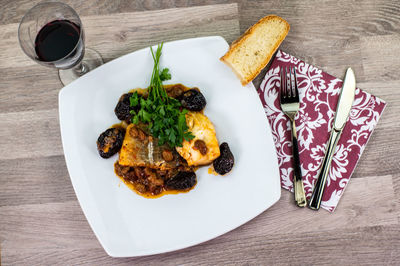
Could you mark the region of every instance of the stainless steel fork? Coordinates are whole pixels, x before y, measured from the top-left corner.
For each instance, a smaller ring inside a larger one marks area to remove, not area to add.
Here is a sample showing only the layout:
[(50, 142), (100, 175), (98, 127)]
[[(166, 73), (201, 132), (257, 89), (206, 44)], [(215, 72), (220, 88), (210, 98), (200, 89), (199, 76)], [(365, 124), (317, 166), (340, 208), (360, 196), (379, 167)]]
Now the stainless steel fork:
[(294, 175), (293, 182), (295, 200), (298, 207), (306, 207), (306, 200), (300, 165), (298, 146), (297, 135), (294, 119), (299, 109), (299, 97), (297, 83), (296, 69), (294, 66), (293, 68), (289, 67), (289, 74), (288, 72), (286, 66), (285, 69), (281, 68), (280, 74), (281, 79), (280, 100), (281, 109), (290, 120), (291, 121), (292, 143), (292, 147), (294, 162)]

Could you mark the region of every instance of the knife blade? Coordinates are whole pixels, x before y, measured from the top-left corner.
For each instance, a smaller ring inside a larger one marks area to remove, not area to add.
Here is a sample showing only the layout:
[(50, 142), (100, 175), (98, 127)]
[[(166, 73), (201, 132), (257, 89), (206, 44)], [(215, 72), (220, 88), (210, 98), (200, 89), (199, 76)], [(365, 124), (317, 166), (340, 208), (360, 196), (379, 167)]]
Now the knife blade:
[(331, 134), (328, 143), (324, 159), (321, 165), (320, 173), (314, 187), (314, 189), (308, 205), (311, 209), (318, 210), (320, 206), (326, 182), (335, 150), (337, 144), (340, 138), (343, 129), (349, 116), (350, 112), (354, 99), (355, 94), (356, 82), (354, 72), (351, 68), (348, 68), (346, 72), (338, 102), (336, 109), (336, 112), (332, 127)]

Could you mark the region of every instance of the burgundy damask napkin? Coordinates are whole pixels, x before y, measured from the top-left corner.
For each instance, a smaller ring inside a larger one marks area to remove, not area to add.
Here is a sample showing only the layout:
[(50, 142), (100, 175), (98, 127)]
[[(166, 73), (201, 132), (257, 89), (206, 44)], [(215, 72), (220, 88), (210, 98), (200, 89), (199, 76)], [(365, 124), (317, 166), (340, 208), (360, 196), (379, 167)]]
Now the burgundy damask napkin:
[[(296, 69), (300, 99), (300, 109), (295, 119), (298, 137), (300, 160), (304, 186), (307, 198), (311, 196), (314, 185), (319, 173), (319, 169), (325, 154), (326, 145), (330, 135), (339, 95), (342, 85), (342, 81), (324, 72), (317, 68), (279, 50), (258, 91), (270, 124), (277, 153), (282, 187), (293, 192), (293, 162), (291, 142), (290, 121), (281, 110), (278, 95), (280, 84), (280, 67), (296, 66)], [(345, 189), (361, 155), (386, 105), (384, 101), (372, 95), (357, 88), (355, 92), (355, 99), (350, 113), (350, 117), (344, 128), (340, 139), (336, 148), (322, 201), (321, 207), (331, 212), (334, 211)]]

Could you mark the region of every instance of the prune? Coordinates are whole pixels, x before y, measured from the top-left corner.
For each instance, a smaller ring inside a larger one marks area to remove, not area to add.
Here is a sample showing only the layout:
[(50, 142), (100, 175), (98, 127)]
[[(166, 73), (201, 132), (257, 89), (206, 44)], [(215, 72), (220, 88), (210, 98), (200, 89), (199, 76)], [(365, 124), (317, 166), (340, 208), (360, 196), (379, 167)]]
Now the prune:
[(97, 148), (99, 153), (101, 157), (106, 158), (108, 158), (115, 154), (121, 149), (125, 133), (125, 131), (121, 128), (110, 128), (108, 129), (99, 135), (97, 142)]
[(229, 172), (230, 172), (233, 167), (234, 163), (234, 157), (231, 151), (230, 150), (229, 145), (225, 142), (220, 145), (220, 156), (216, 159), (215, 159), (213, 163), (214, 169), (218, 174), (223, 175)]
[(140, 107), (139, 105), (135, 107), (131, 107), (130, 104), (130, 97), (134, 94), (132, 93), (126, 93), (121, 96), (114, 110), (115, 113), (118, 119), (122, 121), (127, 121), (125, 122), (129, 123), (131, 122), (132, 114), (131, 115), (130, 111), (133, 110), (137, 112), (139, 111)]
[(196, 174), (193, 172), (188, 171), (184, 171), (182, 172), (178, 172), (178, 174), (171, 178), (165, 181), (165, 188), (168, 190), (186, 190), (192, 188), (196, 183)]
[(206, 105), (206, 100), (202, 93), (195, 89), (191, 89), (189, 90), (184, 92), (181, 96), (181, 103), (183, 107), (191, 111), (201, 111)]

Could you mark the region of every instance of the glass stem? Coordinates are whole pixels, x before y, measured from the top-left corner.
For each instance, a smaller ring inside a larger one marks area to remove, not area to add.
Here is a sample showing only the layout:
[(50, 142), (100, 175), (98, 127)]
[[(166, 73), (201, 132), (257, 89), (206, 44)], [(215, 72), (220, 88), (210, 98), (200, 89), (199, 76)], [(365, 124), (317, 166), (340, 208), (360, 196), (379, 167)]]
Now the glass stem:
[(73, 68), (74, 73), (78, 76), (81, 76), (85, 74), (89, 71), (88, 67), (85, 64), (85, 63), (80, 62), (78, 65)]

